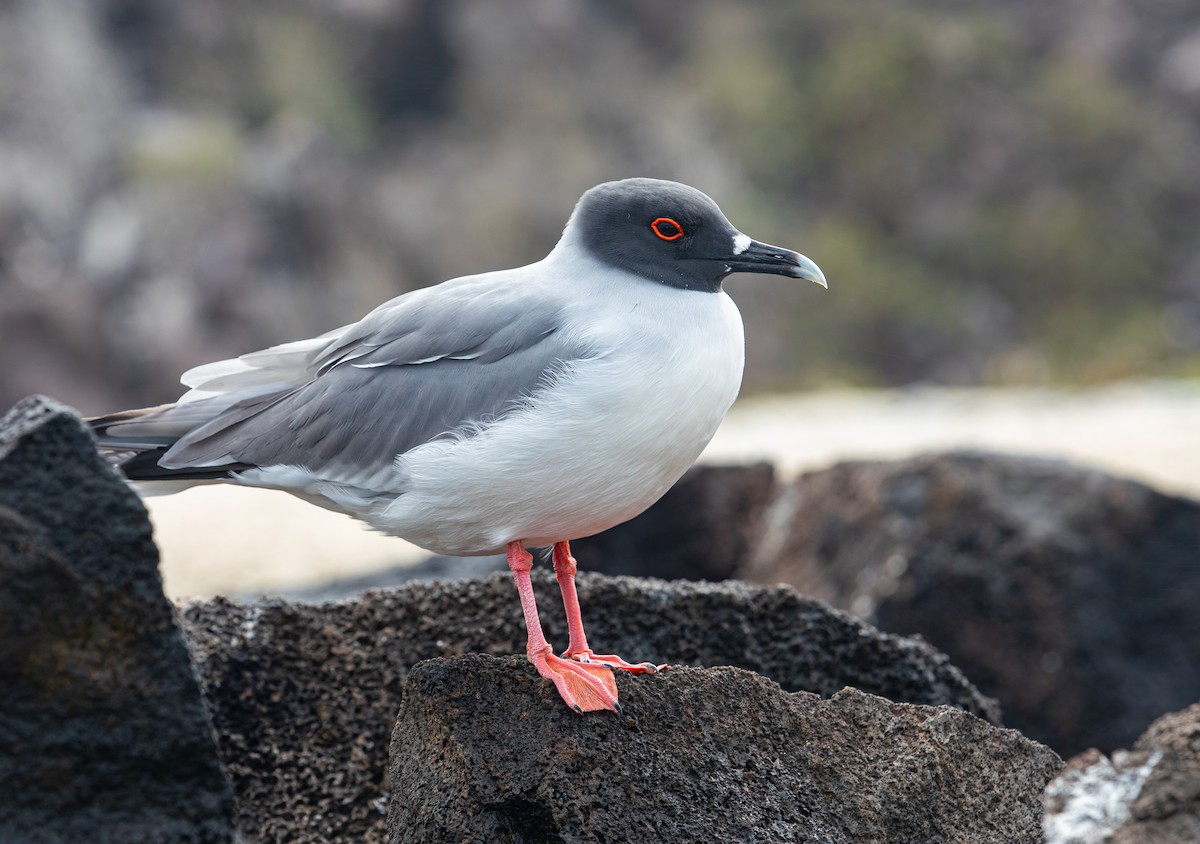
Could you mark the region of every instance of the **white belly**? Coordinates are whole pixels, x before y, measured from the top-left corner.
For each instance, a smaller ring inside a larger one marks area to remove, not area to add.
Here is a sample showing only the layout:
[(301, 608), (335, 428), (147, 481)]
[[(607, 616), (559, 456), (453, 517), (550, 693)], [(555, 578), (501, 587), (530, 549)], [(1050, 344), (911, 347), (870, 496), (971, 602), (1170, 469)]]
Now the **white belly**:
[(634, 517), (660, 498), (699, 456), (737, 395), (744, 362), (744, 342), (739, 312), (725, 293), (682, 293), (647, 284), (645, 296), (630, 302), (629, 310), (604, 320), (590, 313), (590, 340), (604, 353), (579, 363), (529, 405), (472, 437), (439, 440), (410, 451), (396, 461), (403, 493), (386, 507), (362, 517), (377, 528), (401, 536), (438, 553), (461, 555), (495, 553), (515, 539), (536, 546), (592, 535)]

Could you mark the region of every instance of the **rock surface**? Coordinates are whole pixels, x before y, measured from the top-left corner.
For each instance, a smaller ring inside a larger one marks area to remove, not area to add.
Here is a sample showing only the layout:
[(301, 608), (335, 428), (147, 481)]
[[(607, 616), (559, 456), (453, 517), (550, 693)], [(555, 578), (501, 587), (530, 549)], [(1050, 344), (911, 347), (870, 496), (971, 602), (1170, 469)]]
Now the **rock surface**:
[[(0, 800), (1, 841), (235, 842), (235, 813), (248, 839), (258, 842), (384, 842), (390, 825), (397, 840), (453, 840), (489, 823), (488, 841), (619, 840), (650, 829), (675, 829), (676, 840), (906, 840), (1032, 841), (1041, 822), (1036, 795), (1060, 763), (1049, 750), (995, 726), (1000, 714), (944, 657), (922, 641), (885, 634), (789, 588), (580, 575), (579, 595), (594, 645), (633, 657), (726, 667), (620, 679), (627, 717), (573, 715), (521, 657), (525, 632), (509, 576), (454, 583), (416, 584), (334, 605), (214, 601), (187, 608), (182, 637), (162, 588), (145, 510), (96, 454), (86, 429), (71, 411), (46, 400), (31, 398), (0, 421)], [(548, 635), (560, 644), (566, 637), (552, 573), (545, 564), (535, 574)], [(424, 786), (480, 773), (474, 757), (495, 766), (496, 784), (469, 785), (477, 800)], [(184, 638), (192, 643), (217, 734), (215, 745)], [(393, 726), (392, 762), (396, 793), (389, 796), (386, 763)], [(561, 765), (548, 764), (551, 747), (572, 749)], [(457, 818), (461, 832), (429, 830)], [(703, 496), (677, 512), (704, 512)]]
[(742, 575), (752, 580), (786, 583), (852, 611), (886, 631), (921, 635), (948, 655), (982, 690), (1000, 699), (1008, 724), (1064, 753), (1128, 746), (1151, 719), (1200, 699), (1200, 571), (1196, 566), (1200, 537), (1200, 503), (1161, 494), (1145, 486), (1056, 461), (976, 453), (948, 453), (892, 462), (850, 462), (806, 475), (783, 491), (766, 515), (763, 539)]
[(1109, 759), (1093, 749), (1071, 760), (1045, 791), (1045, 844), (1193, 844), (1200, 840), (1200, 702), (1183, 711), (1166, 715), (1154, 722), (1136, 742), (1132, 751), (1118, 751)]
[[(319, 606), (270, 601), (241, 605), (222, 600), (193, 604), (184, 611), (184, 629), (197, 657), (224, 761), (236, 788), (240, 824), (251, 840), (287, 842), (356, 842), (385, 840), (386, 758), (389, 736), (411, 666), (424, 659), (470, 653), (523, 654), (524, 627), (511, 578), (504, 574), (485, 580), (438, 584), (412, 584), (393, 591), (368, 593), (355, 601)], [(787, 688), (830, 695), (849, 685), (898, 701), (953, 705), (996, 721), (999, 714), (942, 655), (920, 641), (885, 635), (790, 588), (639, 580), (581, 573), (578, 580), (580, 600), (592, 645), (634, 659), (651, 658), (689, 665), (734, 665), (759, 672)], [(544, 564), (533, 573), (550, 642), (565, 645), (565, 628), (552, 573)]]
[(520, 657), (470, 656), (421, 662), (412, 672), (392, 738), (388, 829), (394, 844), (436, 841), (543, 844), (634, 841), (877, 842), (1040, 842), (1040, 791), (1062, 764), (1050, 749), (952, 708), (901, 705), (847, 688), (829, 699), (801, 692), (790, 694), (760, 676), (734, 668), (680, 669), (652, 677), (620, 677), (625, 718), (606, 713), (579, 717), (558, 704), (552, 691)]
[(149, 521), (138, 499), (98, 457), (89, 434), (72, 410), (35, 396), (18, 403), (0, 422), (0, 842), (218, 842), (235, 840), (232, 792), (222, 773), (196, 677), (169, 602), (164, 598)]

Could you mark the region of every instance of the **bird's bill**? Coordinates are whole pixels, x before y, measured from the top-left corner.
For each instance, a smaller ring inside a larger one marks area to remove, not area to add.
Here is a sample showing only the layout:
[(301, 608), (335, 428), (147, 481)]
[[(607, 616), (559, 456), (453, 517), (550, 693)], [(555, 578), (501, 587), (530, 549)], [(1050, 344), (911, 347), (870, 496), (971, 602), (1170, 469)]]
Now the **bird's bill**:
[(743, 250), (726, 261), (731, 272), (742, 272), (776, 274), (789, 276), (814, 282), (827, 289), (829, 285), (817, 264), (802, 254), (784, 248), (750, 240)]

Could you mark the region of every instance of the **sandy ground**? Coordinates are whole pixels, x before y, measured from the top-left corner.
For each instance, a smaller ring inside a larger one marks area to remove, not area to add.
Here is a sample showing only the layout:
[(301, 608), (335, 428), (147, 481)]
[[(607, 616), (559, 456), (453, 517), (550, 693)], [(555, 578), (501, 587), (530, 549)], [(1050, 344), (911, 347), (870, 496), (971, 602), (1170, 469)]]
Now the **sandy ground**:
[[(901, 391), (850, 391), (740, 400), (702, 458), (714, 463), (772, 459), (786, 477), (845, 459), (898, 457), (935, 449), (973, 447), (1067, 458), (1149, 483), (1165, 491), (1200, 498), (1200, 382), (1146, 382), (1090, 390), (921, 388)], [(324, 511), (281, 493), (215, 486), (192, 489), (177, 495), (147, 499), (162, 554), (165, 586), (172, 597), (241, 593), (311, 585), (421, 559), (426, 553), (405, 541), (369, 532), (347, 517)]]

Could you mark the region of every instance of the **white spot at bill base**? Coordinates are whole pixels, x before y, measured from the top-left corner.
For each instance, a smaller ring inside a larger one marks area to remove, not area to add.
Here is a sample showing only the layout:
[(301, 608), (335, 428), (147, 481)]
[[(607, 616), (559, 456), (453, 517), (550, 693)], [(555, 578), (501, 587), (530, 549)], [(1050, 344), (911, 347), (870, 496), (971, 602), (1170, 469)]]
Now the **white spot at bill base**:
[(733, 253), (735, 256), (741, 254), (747, 250), (752, 242), (752, 239), (747, 235), (739, 233), (733, 237)]

